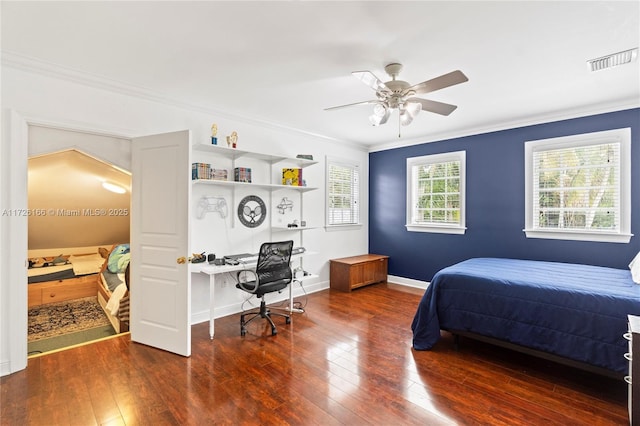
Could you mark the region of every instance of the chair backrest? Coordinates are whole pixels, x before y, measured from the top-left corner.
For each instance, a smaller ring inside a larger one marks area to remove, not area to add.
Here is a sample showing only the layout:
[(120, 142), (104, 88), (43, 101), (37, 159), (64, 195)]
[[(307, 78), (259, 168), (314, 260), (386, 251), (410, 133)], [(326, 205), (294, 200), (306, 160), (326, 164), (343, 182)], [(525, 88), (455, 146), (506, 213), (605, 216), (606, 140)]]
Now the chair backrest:
[(256, 269), (257, 280), (259, 285), (281, 280), (292, 281), (292, 272), (290, 266), (290, 262), (293, 245), (293, 240), (288, 241), (274, 242), (268, 242), (261, 245), (258, 257)]

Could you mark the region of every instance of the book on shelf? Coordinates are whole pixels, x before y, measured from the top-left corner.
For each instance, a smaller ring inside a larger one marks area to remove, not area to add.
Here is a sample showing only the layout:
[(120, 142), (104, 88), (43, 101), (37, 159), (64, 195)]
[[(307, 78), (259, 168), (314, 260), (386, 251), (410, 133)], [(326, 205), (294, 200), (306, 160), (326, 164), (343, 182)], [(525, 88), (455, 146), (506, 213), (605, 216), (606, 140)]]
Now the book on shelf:
[(205, 179), (210, 179), (211, 169), (210, 164), (206, 163), (200, 163), (192, 163), (192, 180)]
[(247, 168), (237, 167), (234, 170), (234, 181), (239, 182), (251, 183), (251, 168)]
[(228, 173), (226, 169), (218, 169), (212, 168), (210, 164), (206, 163), (192, 163), (192, 180), (220, 180), (224, 181), (228, 180)]

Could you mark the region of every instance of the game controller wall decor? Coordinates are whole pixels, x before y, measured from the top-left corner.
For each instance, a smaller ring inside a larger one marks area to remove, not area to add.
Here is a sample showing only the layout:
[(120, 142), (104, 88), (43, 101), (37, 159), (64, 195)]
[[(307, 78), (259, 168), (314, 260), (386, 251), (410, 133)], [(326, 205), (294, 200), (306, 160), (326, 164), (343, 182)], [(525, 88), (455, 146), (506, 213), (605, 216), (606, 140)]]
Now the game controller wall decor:
[(222, 218), (226, 218), (228, 214), (228, 208), (225, 197), (215, 196), (203, 196), (200, 200), (198, 204), (198, 219), (203, 219), (207, 212), (218, 212)]

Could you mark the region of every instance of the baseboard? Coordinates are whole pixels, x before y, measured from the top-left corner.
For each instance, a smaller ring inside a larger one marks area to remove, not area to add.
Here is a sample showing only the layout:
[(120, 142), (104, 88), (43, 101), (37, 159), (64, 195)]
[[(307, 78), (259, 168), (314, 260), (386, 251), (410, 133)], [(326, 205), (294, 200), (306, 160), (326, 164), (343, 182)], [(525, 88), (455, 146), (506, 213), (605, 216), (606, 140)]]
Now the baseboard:
[(422, 281), (401, 277), (389, 275), (387, 278), (387, 281), (392, 283), (420, 289), (426, 289), (431, 282)]
[[(304, 296), (305, 293), (309, 294), (324, 290), (329, 288), (329, 282), (327, 281), (310, 284), (305, 282), (304, 291), (303, 291), (298, 284), (294, 285), (293, 294), (294, 298)], [(242, 311), (241, 307), (241, 303), (235, 303), (227, 305), (215, 307), (215, 318), (219, 318), (238, 313)], [(191, 318), (191, 325), (197, 324), (209, 321), (209, 311), (207, 310), (196, 313), (192, 313)], [(267, 300), (268, 303), (277, 302), (288, 300), (288, 290), (279, 294), (275, 297)]]
[(0, 376), (5, 376), (11, 374), (11, 365), (10, 361), (2, 361), (4, 362), (0, 362)]

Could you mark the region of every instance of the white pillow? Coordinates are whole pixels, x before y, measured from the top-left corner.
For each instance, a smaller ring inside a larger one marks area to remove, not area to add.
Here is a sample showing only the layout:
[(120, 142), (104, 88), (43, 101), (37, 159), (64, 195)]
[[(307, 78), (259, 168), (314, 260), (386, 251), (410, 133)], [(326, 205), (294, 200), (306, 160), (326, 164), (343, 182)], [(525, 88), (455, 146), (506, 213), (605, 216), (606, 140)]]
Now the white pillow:
[(636, 283), (640, 284), (640, 251), (634, 258), (629, 265), (633, 281)]

